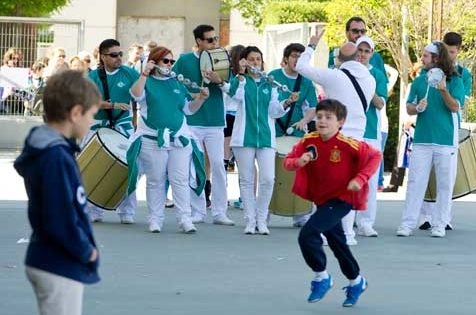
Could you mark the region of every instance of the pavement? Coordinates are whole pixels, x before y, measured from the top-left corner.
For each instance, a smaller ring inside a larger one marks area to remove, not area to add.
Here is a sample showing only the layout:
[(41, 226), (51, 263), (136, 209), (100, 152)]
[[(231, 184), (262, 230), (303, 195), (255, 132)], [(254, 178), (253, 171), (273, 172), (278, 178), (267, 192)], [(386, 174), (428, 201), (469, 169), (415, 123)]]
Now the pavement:
[[(348, 283), (339, 270), (337, 262), (328, 248), (328, 270), (333, 275), (335, 286), (322, 301), (312, 304), (306, 302), (313, 273), (304, 263), (297, 244), (298, 229), (291, 227), (291, 218), (271, 216), (270, 236), (243, 235), (244, 224), (242, 210), (230, 208), (229, 215), (238, 224), (233, 227), (212, 225), (210, 216), (207, 223), (198, 225), (198, 232), (194, 235), (179, 234), (173, 209), (166, 210), (166, 219), (163, 231), (159, 235), (147, 232), (144, 182), (140, 182), (138, 192), (139, 206), (137, 210), (136, 223), (132, 225), (121, 225), (114, 211), (106, 214), (104, 223), (94, 224), (94, 230), (99, 246), (101, 261), (100, 272), (102, 282), (85, 288), (83, 314), (165, 314), (170, 315), (201, 314), (254, 315), (349, 314), (426, 314), (437, 315), (441, 314), (476, 315), (476, 302), (473, 298), (476, 275), (476, 252), (472, 244), (475, 238), (476, 224), (476, 195), (471, 194), (454, 202), (454, 231), (449, 231), (446, 238), (432, 239), (427, 231), (416, 231), (414, 236), (407, 238), (395, 237), (395, 231), (400, 218), (405, 192), (378, 194), (377, 238), (358, 238), (359, 245), (351, 247), (369, 284), (368, 290), (363, 294), (358, 304), (351, 310), (343, 308), (344, 292), (340, 289)], [(36, 314), (36, 302), (31, 288), (25, 277), (23, 261), (30, 231), (26, 215), (27, 200), (22, 181), (12, 168), (12, 162), (18, 152), (0, 152), (0, 249), (0, 315)], [(236, 174), (229, 174), (229, 199), (237, 198), (238, 194)]]

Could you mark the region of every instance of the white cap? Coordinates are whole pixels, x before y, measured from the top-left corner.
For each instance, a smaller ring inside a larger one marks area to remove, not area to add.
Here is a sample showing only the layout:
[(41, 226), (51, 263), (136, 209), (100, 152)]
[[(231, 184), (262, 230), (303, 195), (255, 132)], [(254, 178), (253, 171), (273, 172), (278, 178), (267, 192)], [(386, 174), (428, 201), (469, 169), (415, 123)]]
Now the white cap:
[(441, 45), (439, 44), (435, 44), (438, 42), (432, 42), (425, 46), (424, 50), (426, 50), (426, 51), (434, 54), (439, 55), (438, 45)]
[(373, 51), (375, 47), (373, 40), (369, 37), (365, 35), (360, 37), (359, 37), (356, 42), (357, 47), (358, 46), (362, 43), (367, 43)]

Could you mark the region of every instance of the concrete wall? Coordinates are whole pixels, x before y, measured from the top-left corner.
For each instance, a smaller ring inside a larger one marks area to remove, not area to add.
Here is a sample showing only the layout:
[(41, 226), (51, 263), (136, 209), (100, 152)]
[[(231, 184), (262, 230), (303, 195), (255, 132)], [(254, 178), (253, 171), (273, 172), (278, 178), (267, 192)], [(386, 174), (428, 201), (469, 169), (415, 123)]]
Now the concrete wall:
[[(72, 0), (70, 4), (61, 10), (52, 17), (56, 18), (85, 20), (84, 49), (92, 53), (95, 47), (97, 47), (101, 41), (107, 38), (114, 38), (116, 35), (116, 16), (117, 0), (103, 0), (99, 1), (83, 0)], [(70, 57), (73, 52), (67, 52)]]
[[(183, 19), (183, 32), (182, 36), (177, 35), (173, 29), (164, 28), (159, 37), (152, 39), (157, 41), (161, 44), (170, 47), (183, 47), (183, 51), (190, 51), (195, 44), (192, 31), (198, 24), (209, 24), (215, 27), (216, 30), (219, 34), (220, 20), (220, 0), (176, 0), (172, 1), (154, 0), (142, 0), (138, 1), (122, 0), (117, 0), (117, 15), (118, 19), (126, 17), (145, 18), (152, 18), (165, 21), (168, 19), (174, 20)], [(132, 32), (141, 33), (149, 31), (147, 30), (141, 30), (140, 26)], [(174, 51), (175, 56), (182, 51)]]
[(35, 126), (43, 123), (42, 117), (34, 117), (12, 116), (0, 116), (0, 149), (17, 149), (22, 148), (24, 140), (30, 129)]

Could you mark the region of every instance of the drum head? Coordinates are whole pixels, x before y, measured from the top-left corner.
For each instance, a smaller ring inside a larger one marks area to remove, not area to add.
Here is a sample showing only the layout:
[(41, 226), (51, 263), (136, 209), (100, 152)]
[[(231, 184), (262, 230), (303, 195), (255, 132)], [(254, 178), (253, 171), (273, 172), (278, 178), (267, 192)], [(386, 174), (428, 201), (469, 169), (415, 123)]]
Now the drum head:
[(284, 156), (288, 154), (292, 149), (292, 148), (297, 142), (301, 140), (301, 138), (292, 136), (283, 136), (281, 137), (277, 137), (276, 140), (276, 151), (279, 156)]
[(97, 132), (97, 136), (108, 152), (126, 165), (127, 165), (127, 151), (129, 147), (129, 142), (128, 138), (119, 132), (115, 130), (108, 128), (100, 128)]
[(429, 86), (436, 88), (439, 83), (444, 79), (445, 75), (443, 71), (439, 68), (432, 68), (427, 72), (426, 77), (427, 81)]
[[(216, 48), (218, 49), (206, 50), (201, 52), (200, 57), (200, 69), (202, 72), (207, 71), (213, 71), (218, 73), (220, 77), (224, 80), (229, 80), (229, 75), (230, 61), (228, 53), (225, 48)], [(208, 84), (210, 81), (203, 77), (203, 81)]]

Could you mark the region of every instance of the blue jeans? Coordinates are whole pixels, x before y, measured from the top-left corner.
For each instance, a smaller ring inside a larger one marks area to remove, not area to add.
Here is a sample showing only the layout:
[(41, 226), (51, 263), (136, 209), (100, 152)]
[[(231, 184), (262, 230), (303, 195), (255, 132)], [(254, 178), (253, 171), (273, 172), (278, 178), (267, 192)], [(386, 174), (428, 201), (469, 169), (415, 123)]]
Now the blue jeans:
[(360, 274), (359, 266), (346, 243), (346, 238), (342, 226), (341, 219), (351, 211), (352, 205), (338, 199), (333, 199), (319, 206), (301, 230), (298, 239), (300, 248), (303, 256), (306, 262), (311, 269), (316, 272), (321, 272), (326, 270), (326, 256), (322, 247), (323, 243), (321, 237), (321, 233), (327, 237), (328, 244), (338, 261), (343, 274), (349, 279), (354, 279)]
[[(384, 185), (384, 175), (383, 177), (384, 171), (384, 158), (382, 157), (380, 168), (379, 170), (378, 187), (383, 187)], [(384, 132), (381, 132), (381, 141), (382, 145), (381, 146), (381, 151), (383, 155), (384, 151), (386, 143), (388, 137), (388, 133)]]

